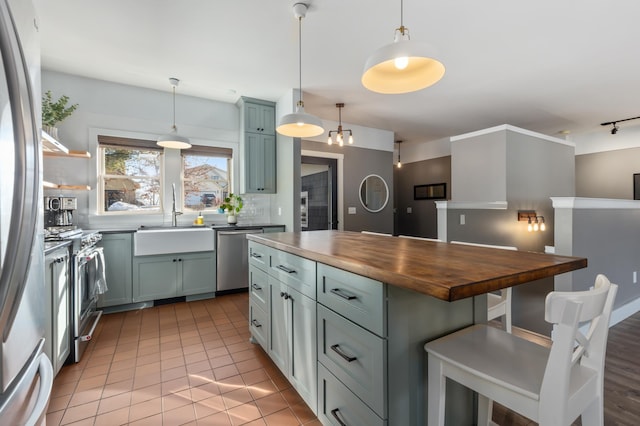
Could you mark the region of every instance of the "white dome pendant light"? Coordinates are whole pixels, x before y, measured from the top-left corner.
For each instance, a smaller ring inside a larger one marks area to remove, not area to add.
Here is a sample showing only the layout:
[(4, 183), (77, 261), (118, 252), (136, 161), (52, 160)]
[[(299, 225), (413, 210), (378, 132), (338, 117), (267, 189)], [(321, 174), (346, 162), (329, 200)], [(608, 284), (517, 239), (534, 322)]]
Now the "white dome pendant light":
[(407, 93), (423, 89), (436, 83), (442, 78), (445, 72), (445, 67), (441, 62), (433, 58), (433, 49), (428, 44), (411, 41), (408, 28), (403, 25), (403, 0), (401, 0), (401, 26), (395, 30), (394, 42), (378, 49), (367, 59), (361, 81), (366, 88), (374, 92), (385, 94), (398, 94)]
[(281, 135), (297, 138), (311, 137), (320, 135), (324, 133), (324, 129), (322, 125), (322, 121), (317, 117), (313, 115), (305, 113), (304, 108), (304, 103), (302, 99), (302, 70), (302, 51), (301, 24), (302, 18), (306, 16), (307, 9), (307, 5), (303, 3), (297, 3), (293, 5), (294, 15), (298, 20), (299, 26), (299, 94), (300, 98), (297, 104), (296, 112), (283, 116), (276, 130)]
[(171, 85), (173, 86), (173, 123), (172, 130), (167, 134), (160, 136), (157, 141), (157, 145), (165, 148), (182, 149), (187, 149), (192, 147), (188, 138), (178, 135), (176, 123), (175, 118), (175, 90), (179, 83), (179, 79), (175, 78), (170, 78), (169, 80)]

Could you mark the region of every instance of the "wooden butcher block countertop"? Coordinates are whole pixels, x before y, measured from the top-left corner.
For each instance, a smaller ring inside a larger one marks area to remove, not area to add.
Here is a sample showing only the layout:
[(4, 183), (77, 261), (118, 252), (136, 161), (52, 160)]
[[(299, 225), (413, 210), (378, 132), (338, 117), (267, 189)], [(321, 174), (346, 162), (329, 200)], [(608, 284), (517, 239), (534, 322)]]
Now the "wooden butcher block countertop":
[(247, 235), (248, 239), (282, 251), (290, 253), (392, 285), (408, 289), (447, 301), (453, 301), (587, 267), (587, 258), (582, 258), (532, 252), (505, 250), (366, 234), (342, 231), (308, 231)]

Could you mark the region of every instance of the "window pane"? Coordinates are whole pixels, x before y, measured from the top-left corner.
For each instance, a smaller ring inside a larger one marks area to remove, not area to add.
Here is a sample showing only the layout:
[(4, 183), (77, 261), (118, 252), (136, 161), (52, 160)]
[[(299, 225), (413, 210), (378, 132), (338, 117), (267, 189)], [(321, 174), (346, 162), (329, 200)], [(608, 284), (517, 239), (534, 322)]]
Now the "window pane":
[(183, 153), (184, 196), (183, 205), (186, 210), (216, 210), (228, 193), (230, 185), (230, 163), (231, 159), (207, 155), (196, 155)]
[[(138, 147), (114, 146), (102, 145), (100, 151), (102, 158), (103, 169), (101, 177), (103, 192), (102, 212), (116, 212), (120, 211), (143, 212), (161, 212), (160, 198), (161, 190), (161, 151), (147, 149)], [(122, 139), (124, 145), (127, 139)]]
[(105, 211), (122, 211), (129, 210), (160, 211), (160, 181), (156, 179), (128, 178), (105, 178), (104, 187)]

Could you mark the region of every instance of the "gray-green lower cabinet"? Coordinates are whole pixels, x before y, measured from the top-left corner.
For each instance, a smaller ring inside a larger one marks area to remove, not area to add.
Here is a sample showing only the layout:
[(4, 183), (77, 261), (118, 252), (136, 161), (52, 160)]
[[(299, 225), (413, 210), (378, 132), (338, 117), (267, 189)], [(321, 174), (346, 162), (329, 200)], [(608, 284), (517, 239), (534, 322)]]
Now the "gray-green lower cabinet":
[(133, 302), (132, 295), (132, 255), (133, 233), (129, 232), (127, 233), (109, 233), (103, 234), (99, 246), (103, 246), (105, 261), (105, 277), (107, 284), (108, 291), (101, 295), (98, 300), (98, 308), (129, 304)]
[(317, 387), (316, 340), (313, 331), (316, 327), (316, 301), (302, 294), (292, 287), (279, 281), (275, 277), (269, 276), (270, 298), (270, 329), (269, 354), (274, 362), (287, 377), (296, 390), (309, 406), (313, 412), (317, 414)]
[[(252, 325), (250, 329), (255, 340), (261, 343), (266, 339), (269, 344), (266, 351), (318, 417), (322, 424), (339, 426), (402, 425), (418, 426), (426, 424), (426, 355), (423, 347), (426, 342), (474, 323), (474, 298), (448, 302), (375, 280), (250, 241), (251, 252), (262, 256), (252, 262), (254, 282), (261, 288), (265, 272), (269, 283), (269, 330), (263, 333), (265, 310), (258, 293), (251, 295), (252, 316), (260, 326)], [(451, 382), (447, 387), (447, 425), (466, 425), (474, 423), (474, 400), (472, 391)], [(312, 382), (316, 385), (315, 393), (309, 386)]]
[(70, 292), (70, 260), (69, 247), (67, 246), (45, 255), (45, 284), (46, 288), (45, 301), (47, 324), (45, 328), (45, 352), (51, 360), (55, 374), (57, 374), (65, 362), (70, 352), (71, 333), (70, 318), (71, 299)]
[(198, 252), (194, 253), (181, 253), (165, 255), (137, 256), (133, 257), (133, 302), (140, 302), (205, 293), (211, 293), (215, 291), (215, 259), (214, 252)]

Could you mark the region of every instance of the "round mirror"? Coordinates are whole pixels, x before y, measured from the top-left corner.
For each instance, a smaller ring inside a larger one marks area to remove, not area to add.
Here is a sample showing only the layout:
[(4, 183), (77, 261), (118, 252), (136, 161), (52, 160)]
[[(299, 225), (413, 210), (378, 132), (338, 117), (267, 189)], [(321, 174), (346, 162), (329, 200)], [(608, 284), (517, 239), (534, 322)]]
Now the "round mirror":
[(389, 192), (387, 184), (381, 176), (371, 174), (365, 177), (360, 184), (360, 201), (365, 209), (371, 212), (379, 212), (386, 206), (389, 198)]

